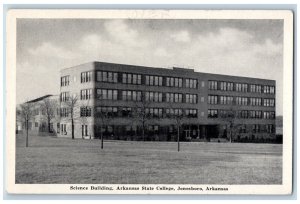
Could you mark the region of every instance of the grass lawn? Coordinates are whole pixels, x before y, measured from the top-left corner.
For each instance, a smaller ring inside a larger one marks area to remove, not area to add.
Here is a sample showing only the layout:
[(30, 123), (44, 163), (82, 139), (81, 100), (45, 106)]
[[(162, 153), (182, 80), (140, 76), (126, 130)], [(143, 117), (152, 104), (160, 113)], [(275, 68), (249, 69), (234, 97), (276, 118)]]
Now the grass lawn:
[(104, 141), (104, 149), (100, 150), (100, 140), (83, 140), (79, 139), (75, 140), (51, 137), (31, 136), (29, 141), (30, 147), (25, 148), (25, 136), (21, 135), (17, 135), (16, 154), (16, 183), (31, 183), (48, 184), (52, 183), (69, 184), (73, 183), (84, 184), (204, 184), (282, 184), (282, 145), (272, 144), (217, 143), (181, 142), (181, 151), (177, 152), (177, 142), (145, 142), (123, 141)]

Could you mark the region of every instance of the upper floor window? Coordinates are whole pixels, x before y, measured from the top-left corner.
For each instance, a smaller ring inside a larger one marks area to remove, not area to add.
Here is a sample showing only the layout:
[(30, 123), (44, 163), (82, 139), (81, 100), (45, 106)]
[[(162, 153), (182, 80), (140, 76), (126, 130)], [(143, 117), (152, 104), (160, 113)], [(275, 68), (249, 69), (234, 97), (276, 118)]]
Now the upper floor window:
[(214, 95), (209, 95), (208, 98), (208, 104), (218, 104), (218, 96)]
[(65, 76), (61, 77), (61, 86), (68, 86), (69, 84), (69, 80), (70, 76), (68, 75), (69, 76)]
[(96, 74), (96, 81), (99, 82), (106, 82), (117, 83), (118, 81), (118, 73), (114, 72), (101, 71), (97, 71)]
[(80, 107), (80, 117), (91, 117), (92, 113), (90, 112), (92, 112), (92, 108), (88, 106), (84, 107)]
[(185, 87), (188, 88), (195, 88), (193, 89), (197, 88), (197, 80), (195, 79), (186, 79), (185, 82)]
[(96, 95), (97, 99), (104, 100), (118, 100), (118, 92), (117, 90), (105, 89), (97, 89), (96, 91)]
[(250, 105), (253, 106), (261, 106), (261, 98), (250, 98)]
[(208, 109), (208, 118), (217, 118), (218, 116), (218, 110), (210, 109)]
[(218, 88), (218, 82), (216, 81), (209, 81), (208, 87), (209, 85), (209, 90), (217, 90)]
[(248, 98), (244, 97), (236, 97), (236, 104), (239, 105), (248, 105)]
[(80, 97), (81, 100), (86, 100), (91, 99), (92, 93), (92, 89), (84, 89), (86, 90), (81, 90)]
[(166, 86), (171, 87), (180, 87), (181, 89), (182, 85), (182, 78), (166, 77)]
[(61, 102), (64, 102), (69, 100), (69, 92), (62, 92), (61, 95), (60, 100), (61, 98)]
[(69, 113), (68, 108), (61, 108), (60, 112), (60, 116), (63, 117), (68, 117), (69, 115)]
[(195, 118), (197, 118), (197, 109), (186, 109), (185, 113), (186, 111), (185, 115), (188, 117)]
[(231, 82), (220, 82), (220, 90), (225, 91), (233, 91), (233, 83)]
[(232, 105), (233, 103), (233, 97), (231, 96), (220, 96), (220, 104), (227, 105)]
[(275, 99), (264, 99), (263, 102), (263, 106), (270, 107), (268, 106), (273, 107), (275, 106)]
[(263, 87), (263, 93), (270, 94), (274, 94), (275, 92), (275, 87), (274, 86), (270, 86), (266, 85), (264, 86)]
[(98, 106), (95, 111), (96, 113), (95, 112), (96, 116), (95, 114), (96, 117), (101, 117), (101, 115), (104, 116), (117, 116), (118, 114), (118, 108), (116, 107), (110, 107), (102, 106)]
[(148, 76), (147, 74), (146, 79), (146, 85), (155, 86), (162, 86), (163, 82), (163, 77), (159, 76)]
[(133, 112), (131, 107), (123, 107), (122, 110), (122, 116), (125, 117), (129, 117), (133, 116)]
[(122, 100), (127, 101), (141, 101), (142, 95), (141, 91), (133, 91), (129, 90), (125, 90), (123, 91), (122, 92)]
[(163, 109), (161, 108), (146, 108), (145, 111), (146, 115), (151, 116), (149, 117), (154, 117), (159, 118), (163, 117)]
[(145, 92), (145, 97), (146, 101), (155, 102), (162, 102), (162, 93), (156, 92)]
[(166, 102), (169, 102), (182, 103), (182, 94), (178, 93), (166, 93)]
[(169, 117), (175, 117), (176, 115), (176, 117), (184, 115), (183, 114), (183, 113), (182, 109), (173, 109), (171, 108), (169, 109), (170, 108), (166, 109), (166, 116)]
[(258, 111), (250, 110), (249, 113), (249, 118), (254, 118), (258, 119), (262, 118), (262, 111)]
[(186, 94), (186, 103), (196, 104), (197, 102), (197, 95), (195, 94)]
[(135, 84), (140, 85), (142, 83), (141, 80), (141, 75), (139, 74), (133, 74), (127, 73), (123, 73), (122, 76), (122, 83), (129, 84)]
[(88, 71), (90, 72), (82, 72), (81, 75), (81, 83), (83, 83), (90, 82), (92, 79), (92, 71)]

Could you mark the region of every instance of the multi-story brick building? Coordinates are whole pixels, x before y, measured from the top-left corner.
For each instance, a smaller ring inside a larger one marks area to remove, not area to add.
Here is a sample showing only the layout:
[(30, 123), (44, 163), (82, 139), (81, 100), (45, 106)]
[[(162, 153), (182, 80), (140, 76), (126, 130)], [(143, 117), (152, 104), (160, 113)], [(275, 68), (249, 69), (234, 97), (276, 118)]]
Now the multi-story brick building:
[[(176, 68), (170, 69), (97, 62), (92, 62), (61, 70), (61, 86), (60, 93), (61, 107), (60, 136), (71, 137), (71, 127), (69, 107), (65, 105), (67, 100), (73, 97), (77, 98), (74, 114), (74, 125), (75, 138), (98, 138), (101, 130), (106, 138), (141, 140), (141, 121), (137, 112), (141, 111), (140, 107), (145, 107), (147, 118), (146, 124), (147, 136), (146, 140), (156, 140), (169, 141), (175, 139), (176, 131), (174, 117), (182, 114), (182, 126), (181, 130), (182, 140), (189, 139), (196, 140), (218, 138), (228, 138), (228, 134), (233, 132), (232, 126), (236, 128), (233, 140), (240, 141), (271, 141), (275, 139), (275, 81), (262, 79), (203, 73), (195, 72), (191, 69)], [(105, 123), (98, 113), (109, 115), (109, 119)]]

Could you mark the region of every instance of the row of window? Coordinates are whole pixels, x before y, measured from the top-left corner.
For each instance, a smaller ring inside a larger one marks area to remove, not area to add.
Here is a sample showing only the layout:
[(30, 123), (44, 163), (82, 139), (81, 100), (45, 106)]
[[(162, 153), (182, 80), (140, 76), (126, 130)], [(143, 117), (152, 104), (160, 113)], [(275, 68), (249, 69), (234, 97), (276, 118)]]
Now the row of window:
[[(209, 90), (213, 90), (230, 91), (245, 92), (260, 93), (271, 94), (275, 94), (275, 86), (264, 85), (250, 84), (251, 85), (244, 83), (238, 83), (219, 81), (208, 81), (208, 84)], [(235, 83), (235, 87), (234, 85)]]
[(229, 110), (225, 110), (209, 109), (208, 112), (208, 118), (241, 118), (260, 119), (275, 119), (275, 112), (273, 111), (264, 111), (246, 110), (241, 110), (235, 111)]
[[(141, 85), (142, 83), (142, 75), (140, 74), (124, 73), (120, 74), (120, 79), (119, 77), (119, 73), (115, 72), (103, 71), (97, 71), (96, 74), (96, 81), (99, 82), (105, 82), (116, 83), (121, 82), (125, 84), (130, 84)], [(167, 77), (150, 75), (146, 75), (145, 78), (144, 84), (146, 85), (153, 86), (160, 86), (177, 87), (182, 88), (183, 86), (183, 78), (173, 77)], [(92, 72), (90, 71), (88, 72), (82, 72), (81, 75), (81, 83), (84, 83), (92, 81)], [(185, 78), (185, 87), (187, 88), (191, 88), (196, 89), (197, 87), (197, 79), (191, 79), (187, 78), (186, 80)], [(63, 76), (65, 77), (61, 77), (61, 80), (62, 79), (67, 76)], [(164, 77), (165, 79), (165, 84), (164, 81)], [(68, 84), (66, 85), (69, 85), (69, 81)]]
[[(137, 111), (137, 113), (141, 112), (140, 108), (136, 109), (129, 107), (119, 107), (121, 108), (115, 107), (110, 107), (104, 106), (106, 107), (96, 107), (95, 110), (95, 117), (107, 117), (105, 116), (115, 117), (119, 116), (126, 117), (131, 117), (134, 115), (134, 111)], [(151, 117), (161, 118), (164, 117), (170, 117), (183, 116), (183, 109), (175, 109), (169, 108), (165, 109), (161, 108), (146, 108), (145, 111), (146, 116)], [(83, 117), (91, 117), (92, 115), (92, 108), (88, 106), (85, 106), (80, 108), (80, 116)], [(195, 118), (198, 116), (197, 111), (197, 109), (185, 109), (185, 116), (188, 117)]]
[(255, 106), (259, 106), (274, 107), (275, 105), (275, 99), (268, 99), (270, 98), (263, 99), (263, 105), (262, 102), (262, 98), (246, 97), (235, 97), (235, 102), (233, 96), (223, 96), (213, 95), (209, 95), (208, 98), (208, 104), (213, 104), (213, 105), (217, 104), (226, 105), (242, 105), (247, 106), (245, 105)]
[[(145, 92), (145, 101), (156, 102), (163, 102), (164, 100), (167, 102), (182, 103), (183, 101), (183, 94), (179, 93), (166, 93), (165, 95), (165, 99), (163, 99), (163, 93), (159, 92)], [(96, 89), (96, 97), (97, 99), (106, 100), (118, 100), (118, 90), (106, 89)], [(121, 99), (125, 101), (141, 101), (142, 99), (142, 91), (123, 90)], [(80, 99), (82, 100), (86, 100), (91, 99), (92, 95), (92, 89), (85, 89), (80, 91)], [(197, 102), (197, 94), (186, 94), (185, 97), (185, 102), (187, 103), (196, 104)], [(61, 101), (66, 101), (68, 97), (69, 93), (67, 92), (62, 92), (61, 95)]]

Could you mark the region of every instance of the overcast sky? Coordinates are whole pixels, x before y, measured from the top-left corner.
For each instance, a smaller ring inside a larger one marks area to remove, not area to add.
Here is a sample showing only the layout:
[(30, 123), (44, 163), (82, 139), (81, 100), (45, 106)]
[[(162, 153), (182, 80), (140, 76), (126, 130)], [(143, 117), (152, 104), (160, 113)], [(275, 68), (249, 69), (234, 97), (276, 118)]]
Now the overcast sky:
[(92, 61), (99, 61), (159, 67), (169, 67), (176, 66), (196, 69), (194, 71), (231, 75), (262, 78), (276, 80), (277, 87), (276, 106), (277, 115), (282, 115), (282, 103), (283, 49), (283, 21), (279, 20), (116, 20), (42, 19), (17, 19), (17, 103), (36, 98), (48, 94), (58, 94), (60, 83), (59, 70), (76, 65)]

